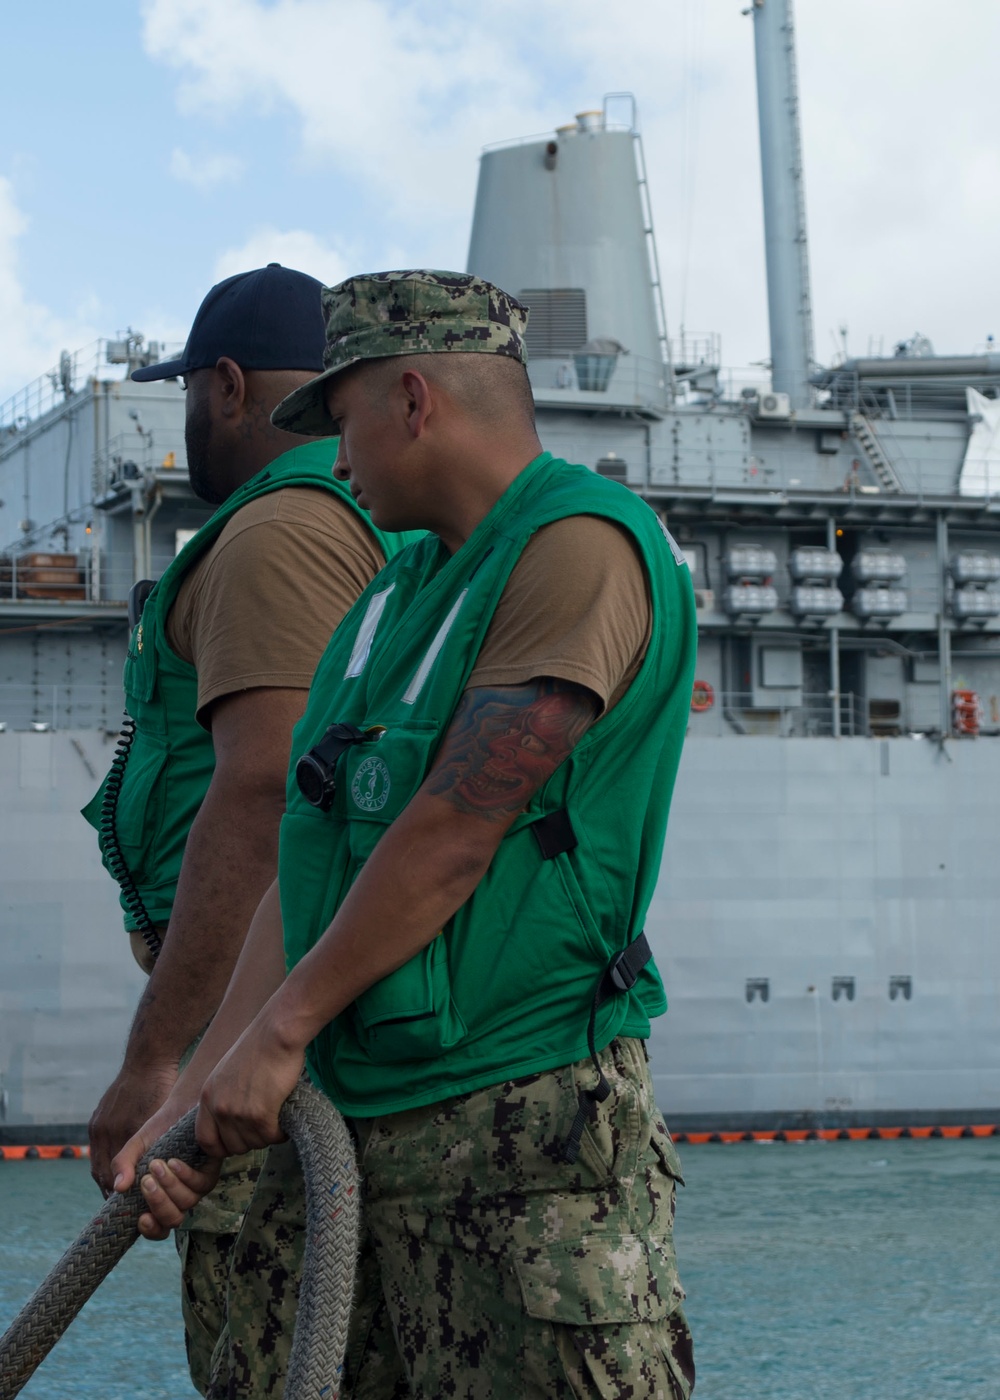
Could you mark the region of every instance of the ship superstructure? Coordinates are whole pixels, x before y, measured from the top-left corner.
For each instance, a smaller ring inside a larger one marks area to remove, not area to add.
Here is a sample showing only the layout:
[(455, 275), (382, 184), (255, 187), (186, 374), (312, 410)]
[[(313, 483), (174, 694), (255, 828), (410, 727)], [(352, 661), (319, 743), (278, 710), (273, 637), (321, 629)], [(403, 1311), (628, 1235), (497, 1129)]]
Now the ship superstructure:
[(127, 639), (127, 596), (134, 579), (157, 576), (209, 511), (189, 490), (183, 439), (183, 392), (177, 381), (139, 385), (126, 378), (132, 368), (160, 357), (161, 348), (131, 334), (61, 358), (60, 366), (0, 407), (0, 639), (0, 924), (0, 1140), (23, 1140), (23, 1124), (42, 1124), (49, 1138), (78, 1140), (89, 1113), (117, 1068), (142, 978), (124, 939), (115, 887), (100, 864), (92, 833), (79, 814), (108, 769), (123, 715), (121, 677)]
[[(647, 926), (671, 1001), (650, 1042), (660, 1104), (677, 1127), (993, 1120), (1000, 1109), (1000, 954), (994, 933), (1000, 908), (990, 809), (1000, 761), (1000, 441), (1000, 355), (939, 356), (918, 336), (889, 356), (818, 367), (814, 355), (790, 0), (754, 0), (772, 360), (768, 381), (734, 387), (722, 369), (718, 335), (668, 337), (635, 107), (619, 95), (552, 134), (487, 149), (482, 160), (468, 266), (529, 304), (529, 369), (544, 446), (620, 482), (657, 509), (685, 552), (694, 579), (701, 636), (695, 693), (661, 880)], [(79, 1123), (112, 1073), (138, 979), (122, 946), (114, 893), (76, 813), (107, 766), (120, 710), (125, 596), (134, 577), (156, 576), (206, 511), (186, 487), (180, 388), (76, 376), (57, 372), (45, 408), (0, 420), (0, 536), (6, 539), (0, 702), (10, 716), (0, 749), (9, 803), (3, 844), (16, 933), (2, 955), (0, 1049), (8, 1122)], [(132, 336), (110, 351), (125, 365), (152, 352)]]

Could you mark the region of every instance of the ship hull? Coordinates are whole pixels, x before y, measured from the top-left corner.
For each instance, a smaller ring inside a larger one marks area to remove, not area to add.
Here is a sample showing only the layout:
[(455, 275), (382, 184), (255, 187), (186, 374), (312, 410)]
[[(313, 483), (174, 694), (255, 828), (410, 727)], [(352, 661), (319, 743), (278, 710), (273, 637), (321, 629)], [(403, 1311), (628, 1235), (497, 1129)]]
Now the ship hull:
[(114, 745), (98, 730), (48, 732), (8, 732), (0, 734), (0, 905), (4, 932), (0, 949), (0, 1142), (78, 1141), (92, 1109), (118, 1067), (143, 978), (130, 953), (113, 882), (100, 865), (94, 833), (78, 812), (93, 794), (110, 761)]
[[(1000, 1120), (1000, 939), (1000, 863), (993, 852), (992, 794), (1000, 788), (1000, 745), (971, 741), (733, 738), (689, 738), (678, 779), (662, 873), (646, 926), (670, 996), (670, 1012), (655, 1023), (649, 1047), (659, 1103), (673, 1126), (686, 1129)], [(94, 836), (78, 814), (108, 764), (112, 746), (94, 731), (0, 734), (0, 780), (8, 797), (0, 825), (5, 933), (0, 960), (0, 1141), (77, 1141), (98, 1097), (115, 1072), (142, 982), (123, 935), (114, 887), (98, 861)]]
[(1000, 1121), (1000, 939), (1000, 868), (995, 849), (993, 807), (1000, 780), (1000, 748), (988, 741), (783, 739), (734, 736), (733, 740), (691, 738), (686, 745), (672, 810), (663, 871), (646, 924), (668, 989), (671, 1010), (653, 1028), (650, 1051), (659, 1102), (673, 1125), (690, 1128)]

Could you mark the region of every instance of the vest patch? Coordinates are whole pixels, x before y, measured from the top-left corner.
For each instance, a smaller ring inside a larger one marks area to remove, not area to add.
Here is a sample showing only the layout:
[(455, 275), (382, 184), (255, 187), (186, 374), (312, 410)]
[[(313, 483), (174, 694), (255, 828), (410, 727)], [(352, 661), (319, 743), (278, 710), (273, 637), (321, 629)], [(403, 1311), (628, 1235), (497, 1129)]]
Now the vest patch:
[(345, 674), (345, 679), (358, 677), (362, 674), (369, 657), (377, 628), (389, 597), (395, 587), (394, 582), (389, 587), (374, 594), (370, 600), (357, 635)]
[(391, 790), (391, 779), (387, 765), (380, 757), (372, 755), (363, 760), (356, 771), (351, 786), (351, 795), (356, 806), (366, 812), (377, 812), (385, 806)]
[(689, 567), (688, 561), (684, 552), (677, 543), (655, 509), (653, 512), (660, 530), (667, 542), (676, 563), (680, 567)]
[(412, 705), (416, 702), (433, 665), (442, 649), (457, 618), (468, 592), (468, 587), (462, 590), (436, 634), (403, 697), (404, 703)]

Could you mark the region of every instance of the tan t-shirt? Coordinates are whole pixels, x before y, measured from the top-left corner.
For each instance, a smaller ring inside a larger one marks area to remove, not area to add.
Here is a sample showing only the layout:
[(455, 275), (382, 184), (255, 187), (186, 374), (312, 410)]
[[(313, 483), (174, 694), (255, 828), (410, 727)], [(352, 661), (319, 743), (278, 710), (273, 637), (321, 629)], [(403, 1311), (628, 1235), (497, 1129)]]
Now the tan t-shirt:
[(231, 518), (212, 547), (184, 579), (167, 619), (167, 642), (180, 657), (194, 665), (198, 673), (197, 715), (204, 724), (206, 708), (214, 701), (238, 691), (266, 687), (308, 689), (319, 659), (338, 623), (386, 561), (374, 535), (346, 502), (319, 488), (289, 487), (273, 491), (248, 503)]
[(468, 683), (469, 687), (515, 685), (546, 675), (586, 686), (600, 699), (602, 713), (610, 709), (625, 695), (645, 656), (651, 633), (652, 613), (646, 574), (637, 545), (627, 530), (601, 517), (581, 515), (564, 518), (540, 529), (529, 542), (508, 579)]

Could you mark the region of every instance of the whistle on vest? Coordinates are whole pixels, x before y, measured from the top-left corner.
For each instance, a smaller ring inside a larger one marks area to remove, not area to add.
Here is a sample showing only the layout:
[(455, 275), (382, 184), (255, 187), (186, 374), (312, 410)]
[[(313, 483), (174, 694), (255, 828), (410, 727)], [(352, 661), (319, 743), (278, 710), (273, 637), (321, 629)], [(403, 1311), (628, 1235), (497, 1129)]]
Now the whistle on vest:
[(335, 723), (330, 725), (319, 742), (298, 760), (295, 767), (296, 782), (303, 797), (310, 805), (327, 812), (332, 806), (336, 791), (336, 769), (339, 759), (348, 748), (357, 743), (379, 739), (384, 731), (384, 726), (377, 726), (364, 730), (348, 723)]

